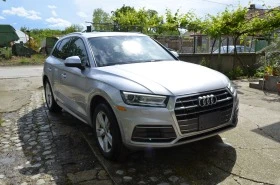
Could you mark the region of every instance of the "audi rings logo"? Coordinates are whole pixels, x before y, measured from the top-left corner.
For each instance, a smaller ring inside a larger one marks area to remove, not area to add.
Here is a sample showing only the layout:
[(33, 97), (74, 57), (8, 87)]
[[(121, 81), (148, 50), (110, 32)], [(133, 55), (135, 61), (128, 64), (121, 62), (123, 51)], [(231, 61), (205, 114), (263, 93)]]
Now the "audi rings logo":
[(216, 104), (217, 102), (217, 100), (216, 95), (215, 97), (212, 93), (211, 95), (202, 96), (198, 97), (198, 100), (199, 106), (203, 107)]

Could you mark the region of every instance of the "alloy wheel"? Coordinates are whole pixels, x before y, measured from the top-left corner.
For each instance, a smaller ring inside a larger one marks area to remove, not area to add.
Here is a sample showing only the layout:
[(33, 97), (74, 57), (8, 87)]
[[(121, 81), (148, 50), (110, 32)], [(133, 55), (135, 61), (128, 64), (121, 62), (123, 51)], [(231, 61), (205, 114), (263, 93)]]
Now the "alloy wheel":
[(111, 151), (112, 147), (112, 135), (110, 129), (110, 122), (106, 114), (102, 111), (99, 111), (96, 117), (96, 133), (99, 144), (101, 147), (103, 151), (107, 153)]
[(48, 107), (51, 107), (53, 103), (52, 101), (53, 99), (52, 94), (49, 83), (46, 83), (45, 88), (45, 94), (46, 102), (48, 105)]

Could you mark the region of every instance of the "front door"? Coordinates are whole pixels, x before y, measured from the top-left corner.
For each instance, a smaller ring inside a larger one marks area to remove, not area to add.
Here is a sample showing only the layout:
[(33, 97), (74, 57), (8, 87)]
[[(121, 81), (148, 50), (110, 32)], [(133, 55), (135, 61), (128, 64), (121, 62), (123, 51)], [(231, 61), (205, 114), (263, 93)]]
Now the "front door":
[(71, 44), (68, 50), (71, 56), (79, 56), (81, 60), (81, 62), (85, 64), (85, 69), (81, 69), (74, 67), (67, 67), (65, 66), (61, 72), (61, 84), (62, 88), (61, 89), (66, 101), (65, 102), (66, 106), (73, 112), (85, 120), (86, 120), (86, 111), (87, 99), (86, 94), (87, 75), (90, 71), (88, 56), (84, 43), (82, 39), (77, 37), (74, 37), (71, 42)]

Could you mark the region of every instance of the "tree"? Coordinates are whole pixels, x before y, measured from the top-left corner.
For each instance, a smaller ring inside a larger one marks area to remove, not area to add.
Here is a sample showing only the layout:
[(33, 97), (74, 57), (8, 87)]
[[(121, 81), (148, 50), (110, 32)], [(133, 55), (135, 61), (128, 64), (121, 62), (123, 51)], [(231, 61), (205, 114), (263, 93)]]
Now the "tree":
[(74, 32), (79, 32), (83, 31), (83, 27), (77, 24), (74, 24), (70, 26), (65, 28), (65, 30), (61, 33), (66, 34)]
[(149, 9), (145, 11), (146, 17), (147, 22), (145, 23), (148, 25), (144, 26), (144, 33), (151, 34), (159, 34), (161, 33), (161, 29), (160, 28), (163, 23), (164, 18), (158, 14), (158, 12), (154, 10)]
[(110, 15), (106, 12), (100, 8), (98, 8), (93, 11), (92, 23), (93, 21), (93, 28), (94, 30), (103, 31), (103, 30), (108, 31), (113, 29), (111, 28), (110, 28), (112, 23)]
[(265, 35), (270, 34), (275, 31), (275, 30), (280, 28), (280, 7), (278, 7), (269, 10), (261, 15), (260, 16), (257, 12), (251, 19), (249, 19), (246, 25), (242, 31), (241, 32), (242, 35), (248, 34), (253, 35)]
[[(112, 12), (112, 19), (114, 23), (114, 30), (117, 31), (142, 31), (141, 24), (141, 23), (139, 20), (139, 18), (137, 12), (134, 8), (129, 6), (123, 5), (122, 7)], [(142, 18), (143, 20), (143, 15)]]

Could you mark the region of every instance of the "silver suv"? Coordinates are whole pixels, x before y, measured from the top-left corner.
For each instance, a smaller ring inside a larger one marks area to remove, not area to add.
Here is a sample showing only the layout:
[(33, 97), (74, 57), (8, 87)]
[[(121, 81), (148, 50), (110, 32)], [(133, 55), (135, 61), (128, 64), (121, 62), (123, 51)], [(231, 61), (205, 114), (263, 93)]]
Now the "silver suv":
[(101, 151), (105, 157), (113, 160), (118, 159), (126, 148), (163, 147), (170, 147), (180, 145), (213, 136), (236, 126), (238, 118), (238, 101), (237, 92), (228, 78), (217, 71), (198, 65), (180, 61), (166, 48), (146, 35), (135, 33), (122, 33), (102, 32), (100, 33), (76, 33), (70, 34), (58, 40), (51, 54), (46, 60), (44, 65), (43, 80), (46, 103), (50, 111), (58, 111), (62, 108), (77, 118), (93, 127), (94, 131), (94, 136)]

